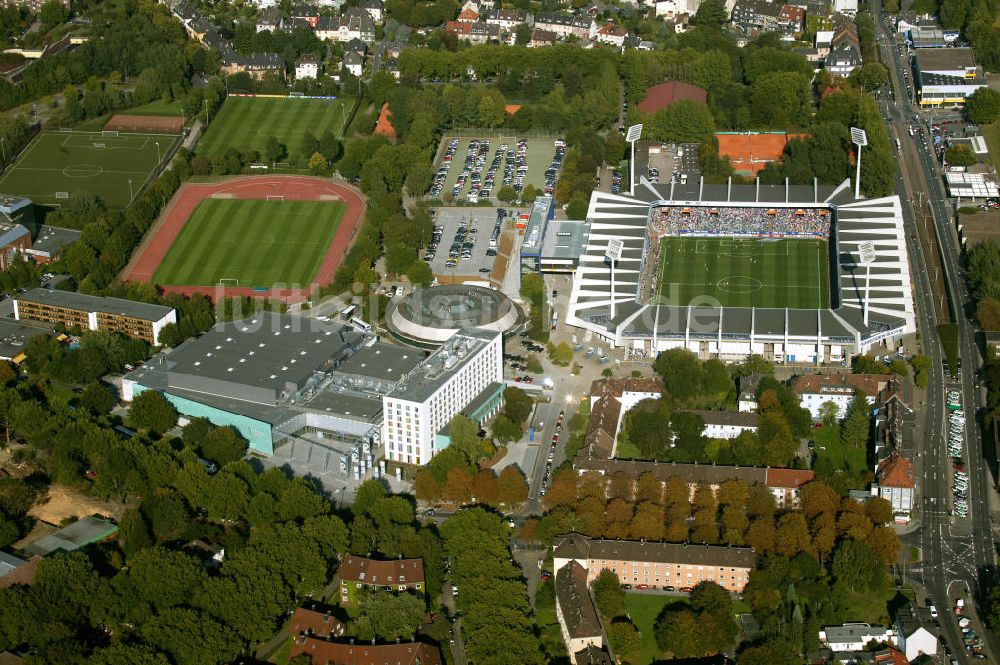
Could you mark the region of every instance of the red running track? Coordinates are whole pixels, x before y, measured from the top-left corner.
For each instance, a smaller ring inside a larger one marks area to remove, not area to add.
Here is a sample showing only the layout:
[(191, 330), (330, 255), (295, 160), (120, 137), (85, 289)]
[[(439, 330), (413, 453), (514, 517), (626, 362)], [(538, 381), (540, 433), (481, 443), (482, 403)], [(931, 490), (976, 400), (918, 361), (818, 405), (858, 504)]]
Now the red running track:
[(126, 272), (125, 280), (149, 282), (175, 240), (199, 204), (207, 198), (220, 196), (250, 200), (281, 196), (286, 200), (337, 200), (346, 203), (344, 215), (312, 284), (306, 289), (271, 289), (263, 291), (245, 287), (210, 285), (198, 286), (160, 285), (165, 293), (178, 293), (187, 295), (201, 293), (212, 298), (246, 296), (276, 299), (291, 303), (307, 299), (313, 291), (331, 282), (337, 269), (352, 243), (360, 227), (365, 206), (362, 196), (354, 188), (322, 178), (302, 176), (250, 176), (214, 183), (184, 183), (166, 208), (160, 222), (152, 229), (150, 238), (141, 246)]

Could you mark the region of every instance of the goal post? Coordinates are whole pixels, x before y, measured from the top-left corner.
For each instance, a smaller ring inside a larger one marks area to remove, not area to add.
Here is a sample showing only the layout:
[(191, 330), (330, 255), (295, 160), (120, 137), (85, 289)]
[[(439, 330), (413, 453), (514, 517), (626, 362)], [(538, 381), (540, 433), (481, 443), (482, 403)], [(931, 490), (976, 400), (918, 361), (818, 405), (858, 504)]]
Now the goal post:
[(284, 196), (282, 195), (267, 195), (266, 200), (269, 201), (284, 201)]
[(239, 278), (220, 278), (218, 282), (219, 286), (239, 286)]
[(102, 130), (101, 134), (103, 135), (101, 136), (112, 137), (118, 137), (119, 135), (119, 131), (117, 130)]

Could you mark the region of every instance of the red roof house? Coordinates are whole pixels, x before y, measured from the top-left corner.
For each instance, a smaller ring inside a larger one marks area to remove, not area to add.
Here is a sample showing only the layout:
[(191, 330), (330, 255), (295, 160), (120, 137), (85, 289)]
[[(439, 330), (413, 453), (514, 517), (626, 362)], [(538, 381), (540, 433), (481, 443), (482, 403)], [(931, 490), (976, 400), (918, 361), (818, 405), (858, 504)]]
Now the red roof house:
[(295, 610), (290, 622), (289, 631), (293, 636), (315, 636), (325, 638), (343, 636), (345, 624), (341, 621), (328, 613), (322, 613), (300, 607)]
[(648, 88), (644, 98), (637, 106), (640, 111), (651, 114), (668, 107), (676, 101), (684, 99), (706, 104), (707, 100), (707, 91), (699, 87), (678, 81), (671, 81)]

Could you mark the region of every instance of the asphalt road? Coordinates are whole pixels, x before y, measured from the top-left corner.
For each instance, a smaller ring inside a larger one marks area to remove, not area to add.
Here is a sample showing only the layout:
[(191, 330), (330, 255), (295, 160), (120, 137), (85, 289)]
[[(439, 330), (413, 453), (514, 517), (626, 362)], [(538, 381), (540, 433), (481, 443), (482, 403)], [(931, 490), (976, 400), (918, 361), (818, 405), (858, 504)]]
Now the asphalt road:
[[(918, 491), (920, 528), (903, 539), (905, 545), (917, 545), (921, 551), (921, 564), (905, 570), (907, 579), (924, 590), (939, 611), (941, 630), (959, 663), (979, 662), (966, 653), (953, 608), (958, 597), (964, 597), (969, 605), (970, 593), (976, 593), (980, 576), (992, 569), (995, 559), (990, 510), (991, 476), (982, 453), (982, 442), (976, 418), (982, 402), (982, 392), (976, 383), (982, 360), (974, 340), (975, 330), (964, 308), (969, 299), (960, 267), (960, 247), (953, 223), (953, 214), (943, 186), (940, 168), (933, 154), (932, 140), (924, 119), (911, 103), (912, 75), (903, 76), (910, 69), (908, 59), (897, 51), (895, 38), (880, 15), (880, 0), (874, 0), (871, 9), (877, 20), (880, 57), (890, 70), (895, 99), (882, 99), (883, 113), (888, 119), (890, 136), (900, 140), (900, 171), (897, 175), (897, 188), (902, 198), (915, 286), (919, 324), (926, 354), (932, 358), (931, 375), (923, 412), (923, 435), (918, 452), (918, 464), (922, 469)], [(945, 376), (929, 275), (917, 234), (914, 206), (929, 204), (946, 280), (952, 299), (952, 317), (957, 321), (962, 372), (957, 379)], [(968, 516), (964, 519), (953, 514), (952, 467), (947, 444), (946, 392), (951, 388), (961, 392), (966, 424), (966, 469), (969, 475)], [(977, 626), (977, 633), (986, 637), (986, 654), (998, 654), (995, 636)], [(916, 133), (911, 137), (908, 128), (912, 126)]]

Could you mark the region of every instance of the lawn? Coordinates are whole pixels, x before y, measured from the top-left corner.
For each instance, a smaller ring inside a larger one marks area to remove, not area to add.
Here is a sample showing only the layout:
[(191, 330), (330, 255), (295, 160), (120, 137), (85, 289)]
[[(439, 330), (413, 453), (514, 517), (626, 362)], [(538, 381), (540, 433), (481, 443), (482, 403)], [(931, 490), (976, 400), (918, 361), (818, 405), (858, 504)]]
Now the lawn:
[(677, 596), (654, 594), (632, 593), (626, 593), (625, 603), (628, 614), (634, 624), (641, 633), (641, 655), (635, 665), (644, 665), (652, 662), (662, 655), (654, 636), (654, 626), (656, 618), (666, 606), (676, 603), (684, 603), (683, 599)]
[(983, 125), (981, 129), (989, 152), (990, 160), (995, 166), (1000, 165), (1000, 121), (998, 121), (987, 125)]
[[(545, 172), (552, 162), (556, 152), (554, 139), (527, 139), (527, 174), (524, 181), (524, 186), (531, 184), (542, 194), (545, 189)], [(445, 180), (440, 196), (443, 197), (451, 192), (463, 170), (469, 145), (474, 138), (459, 138), (458, 149), (452, 160), (452, 166)], [(512, 150), (516, 151), (518, 140), (517, 136), (487, 136), (476, 137), (480, 140), (489, 138), (490, 144), (482, 174), (484, 182), (486, 173), (490, 167), (495, 154), (501, 145), (506, 144), (508, 151)], [(496, 173), (495, 183), (490, 196), (495, 198), (502, 184), (506, 156)], [(468, 197), (471, 186), (471, 178), (467, 180), (458, 198)], [(454, 137), (445, 136), (442, 140), (442, 145), (446, 147)], [(435, 170), (444, 164), (439, 161), (435, 166)]]
[(0, 178), (0, 190), (6, 194), (27, 196), (37, 203), (50, 205), (63, 203), (76, 193), (88, 193), (100, 196), (112, 209), (125, 208), (131, 197), (138, 193), (151, 172), (156, 168), (161, 157), (169, 153), (171, 146), (178, 137), (170, 135), (152, 134), (122, 133), (117, 136), (106, 136), (99, 132), (42, 132), (30, 143)]
[(230, 148), (240, 149), (247, 147), (255, 149), (264, 157), (267, 139), (272, 135), (286, 148), (287, 154), (283, 161), (294, 167), (305, 167), (309, 156), (302, 151), (303, 137), (308, 130), (318, 139), (327, 129), (339, 136), (354, 100), (289, 98), (255, 98), (229, 96), (217, 116), (213, 118), (197, 149), (197, 153), (212, 156), (221, 154)]
[(344, 204), (338, 202), (207, 199), (200, 204), (183, 228), (154, 274), (153, 281), (160, 285), (214, 285), (225, 279), (228, 285), (268, 288), (276, 286), (301, 287), (311, 283), (330, 245), (345, 209)]
[(163, 102), (161, 99), (144, 105), (120, 111), (119, 113), (123, 115), (136, 115), (163, 116), (174, 117), (183, 115), (181, 104), (179, 101)]
[(826, 240), (811, 239), (778, 240), (666, 237), (661, 239), (659, 278), (659, 302), (680, 305), (701, 303), (709, 306), (790, 308), (799, 309), (824, 308), (829, 307), (829, 260)]

